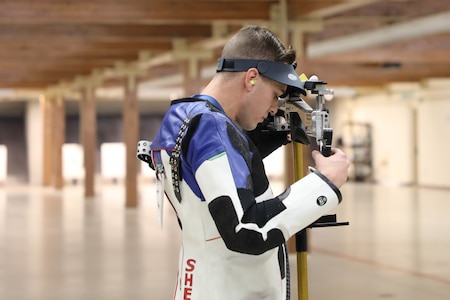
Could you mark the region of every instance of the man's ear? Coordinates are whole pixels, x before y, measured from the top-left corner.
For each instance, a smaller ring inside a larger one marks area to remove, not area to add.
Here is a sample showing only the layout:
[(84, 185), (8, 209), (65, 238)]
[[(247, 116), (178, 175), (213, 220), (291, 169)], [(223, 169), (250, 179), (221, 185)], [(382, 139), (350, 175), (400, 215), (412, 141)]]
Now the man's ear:
[(245, 85), (248, 90), (252, 88), (257, 82), (259, 74), (258, 70), (255, 68), (251, 68), (246, 72), (245, 81)]

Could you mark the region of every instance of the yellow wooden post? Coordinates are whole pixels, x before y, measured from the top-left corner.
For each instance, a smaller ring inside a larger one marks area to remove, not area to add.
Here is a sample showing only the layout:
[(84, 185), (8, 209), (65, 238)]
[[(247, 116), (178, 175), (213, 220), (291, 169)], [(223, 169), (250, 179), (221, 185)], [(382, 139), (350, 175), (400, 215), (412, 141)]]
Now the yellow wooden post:
[[(305, 228), (295, 235), (295, 239), (296, 243), (297, 273), (298, 300), (308, 300), (308, 280), (307, 257), (307, 241), (306, 237), (307, 233)], [(305, 167), (303, 151), (303, 145), (299, 143), (293, 143), (294, 157), (294, 175), (295, 181), (297, 181), (304, 177), (304, 171)]]

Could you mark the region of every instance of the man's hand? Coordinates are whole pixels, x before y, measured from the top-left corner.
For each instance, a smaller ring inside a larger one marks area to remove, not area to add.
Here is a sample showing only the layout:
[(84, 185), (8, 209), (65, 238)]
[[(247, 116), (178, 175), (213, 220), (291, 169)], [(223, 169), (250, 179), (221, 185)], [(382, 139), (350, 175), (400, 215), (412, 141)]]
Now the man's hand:
[(328, 157), (324, 157), (319, 151), (315, 150), (311, 153), (315, 163), (315, 168), (330, 180), (334, 184), (339, 188), (347, 181), (348, 175), (348, 170), (350, 163), (348, 159), (346, 154), (341, 150), (337, 148), (332, 148), (332, 154)]

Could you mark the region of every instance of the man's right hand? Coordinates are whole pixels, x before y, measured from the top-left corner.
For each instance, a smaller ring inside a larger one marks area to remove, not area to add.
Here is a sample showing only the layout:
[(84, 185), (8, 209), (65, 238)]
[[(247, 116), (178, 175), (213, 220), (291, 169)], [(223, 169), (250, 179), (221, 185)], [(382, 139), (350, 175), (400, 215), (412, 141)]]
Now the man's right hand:
[(350, 164), (346, 154), (341, 150), (337, 148), (332, 148), (332, 152), (331, 156), (327, 157), (323, 156), (319, 151), (315, 150), (312, 153), (312, 157), (315, 163), (315, 168), (325, 176), (335, 185), (339, 188), (347, 181), (348, 175), (348, 171)]

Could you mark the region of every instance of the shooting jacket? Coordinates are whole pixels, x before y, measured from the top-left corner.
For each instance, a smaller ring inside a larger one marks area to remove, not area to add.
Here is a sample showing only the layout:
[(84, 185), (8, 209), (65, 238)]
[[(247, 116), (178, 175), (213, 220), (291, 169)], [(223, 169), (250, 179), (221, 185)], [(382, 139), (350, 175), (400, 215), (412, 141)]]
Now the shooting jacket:
[(151, 145), (153, 165), (162, 172), (159, 176), (164, 176), (164, 190), (176, 213), (182, 232), (182, 244), (179, 257), (179, 267), (174, 298), (178, 300), (253, 300), (258, 299), (285, 300), (289, 293), (286, 280), (288, 276), (288, 260), (285, 242), (292, 236), (337, 206), (341, 199), (340, 191), (320, 173), (314, 171), (289, 187), (285, 192), (277, 196), (272, 193), (259, 151), (243, 131), (227, 117), (218, 103), (212, 98), (206, 96), (173, 101)]

